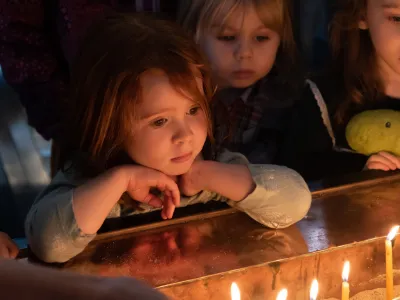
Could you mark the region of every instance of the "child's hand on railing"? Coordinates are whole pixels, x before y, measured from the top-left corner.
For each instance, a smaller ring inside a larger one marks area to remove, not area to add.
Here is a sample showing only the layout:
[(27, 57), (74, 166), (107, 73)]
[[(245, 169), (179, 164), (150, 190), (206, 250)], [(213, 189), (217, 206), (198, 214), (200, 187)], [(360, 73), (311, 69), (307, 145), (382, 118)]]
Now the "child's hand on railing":
[(18, 254), (19, 250), (17, 246), (8, 235), (2, 232), (0, 232), (0, 258), (9, 258), (7, 259), (15, 258)]
[(179, 187), (180, 192), (185, 195), (188, 196), (193, 196), (197, 194), (203, 190), (205, 188), (202, 183), (203, 179), (201, 170), (204, 163), (204, 161), (200, 159), (196, 159), (193, 163), (191, 167), (188, 172), (180, 176), (179, 177), (178, 181)]
[[(154, 207), (163, 207), (161, 215), (162, 214), (163, 219), (172, 219), (175, 208), (180, 205), (180, 193), (177, 184), (170, 177), (159, 171), (145, 167), (139, 166), (134, 166), (132, 167), (128, 167), (129, 178), (127, 187), (127, 191), (134, 200), (147, 204)], [(163, 201), (158, 197), (150, 192), (151, 188), (156, 188), (161, 191), (164, 195)]]
[(400, 169), (400, 157), (398, 157), (394, 155), (387, 152), (380, 152), (378, 153), (370, 156), (364, 168), (364, 170), (374, 170), (393, 171), (399, 169)]

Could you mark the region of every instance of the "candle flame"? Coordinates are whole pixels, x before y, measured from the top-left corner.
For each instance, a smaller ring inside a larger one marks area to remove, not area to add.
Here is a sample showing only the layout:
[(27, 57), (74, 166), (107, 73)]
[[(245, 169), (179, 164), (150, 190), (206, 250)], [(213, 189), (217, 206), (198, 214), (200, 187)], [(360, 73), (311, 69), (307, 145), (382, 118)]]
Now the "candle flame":
[(310, 293), (310, 299), (312, 300), (316, 300), (318, 295), (318, 281), (315, 279), (314, 279), (311, 286)]
[(287, 289), (284, 289), (280, 291), (276, 299), (277, 300), (286, 300), (288, 295), (288, 293)]
[(349, 277), (350, 268), (350, 264), (349, 261), (346, 261), (343, 268), (342, 276), (342, 280), (346, 282), (348, 281)]
[(234, 300), (240, 300), (240, 291), (236, 283), (234, 281), (231, 286), (231, 299)]
[(394, 226), (391, 230), (387, 237), (387, 240), (392, 241), (395, 237), (398, 231), (400, 226)]

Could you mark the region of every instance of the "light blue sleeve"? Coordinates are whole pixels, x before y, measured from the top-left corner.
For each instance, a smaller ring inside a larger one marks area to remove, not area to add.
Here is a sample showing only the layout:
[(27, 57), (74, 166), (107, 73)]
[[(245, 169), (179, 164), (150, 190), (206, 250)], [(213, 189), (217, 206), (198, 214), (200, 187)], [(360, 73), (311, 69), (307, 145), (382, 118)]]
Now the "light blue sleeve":
[(310, 190), (302, 177), (296, 172), (286, 167), (274, 165), (251, 165), (243, 155), (226, 151), (217, 159), (221, 162), (236, 164), (244, 164), (248, 166), (256, 186), (253, 192), (249, 194), (246, 198), (240, 201), (235, 201), (227, 200), (228, 204), (244, 212), (258, 222), (270, 228), (285, 228), (299, 221), (305, 217), (310, 208), (312, 199)]
[(25, 230), (29, 245), (34, 254), (40, 259), (45, 262), (51, 263), (58, 262), (58, 263), (65, 262), (83, 251), (88, 244), (96, 235), (84, 235), (78, 227), (73, 211), (72, 204), (74, 190), (76, 186), (68, 180), (66, 176), (63, 172), (59, 172), (55, 177), (47, 188), (38, 196), (28, 214), (25, 223)]

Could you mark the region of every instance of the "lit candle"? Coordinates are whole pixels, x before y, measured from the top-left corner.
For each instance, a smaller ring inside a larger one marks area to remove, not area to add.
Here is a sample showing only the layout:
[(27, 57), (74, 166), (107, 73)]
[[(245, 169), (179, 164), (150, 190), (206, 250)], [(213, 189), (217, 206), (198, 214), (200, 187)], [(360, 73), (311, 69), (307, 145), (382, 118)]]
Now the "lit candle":
[(240, 300), (241, 296), (240, 298), (240, 291), (236, 283), (234, 281), (231, 286), (231, 299), (234, 300)]
[(280, 291), (276, 299), (277, 300), (286, 300), (287, 298), (288, 293), (287, 289), (284, 289)]
[(310, 300), (317, 300), (318, 292), (318, 281), (315, 279), (314, 279), (311, 286), (310, 293)]
[(399, 226), (394, 226), (391, 230), (387, 237), (385, 242), (386, 258), (386, 299), (388, 300), (392, 300), (393, 298), (393, 265), (392, 254), (393, 240), (395, 237), (399, 229)]
[(349, 261), (346, 261), (343, 268), (342, 277), (343, 282), (342, 283), (342, 300), (349, 300), (349, 284), (348, 282), (350, 269), (350, 265)]

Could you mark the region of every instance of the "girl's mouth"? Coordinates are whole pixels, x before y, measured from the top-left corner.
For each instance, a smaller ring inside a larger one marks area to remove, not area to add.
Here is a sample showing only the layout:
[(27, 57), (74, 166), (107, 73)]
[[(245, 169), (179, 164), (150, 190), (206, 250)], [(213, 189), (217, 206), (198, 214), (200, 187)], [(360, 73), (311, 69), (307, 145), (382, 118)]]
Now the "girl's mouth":
[(253, 77), (255, 73), (253, 70), (247, 69), (243, 69), (232, 72), (235, 79), (247, 79)]
[(189, 161), (192, 157), (192, 152), (185, 154), (171, 159), (172, 162), (177, 163), (183, 163)]

